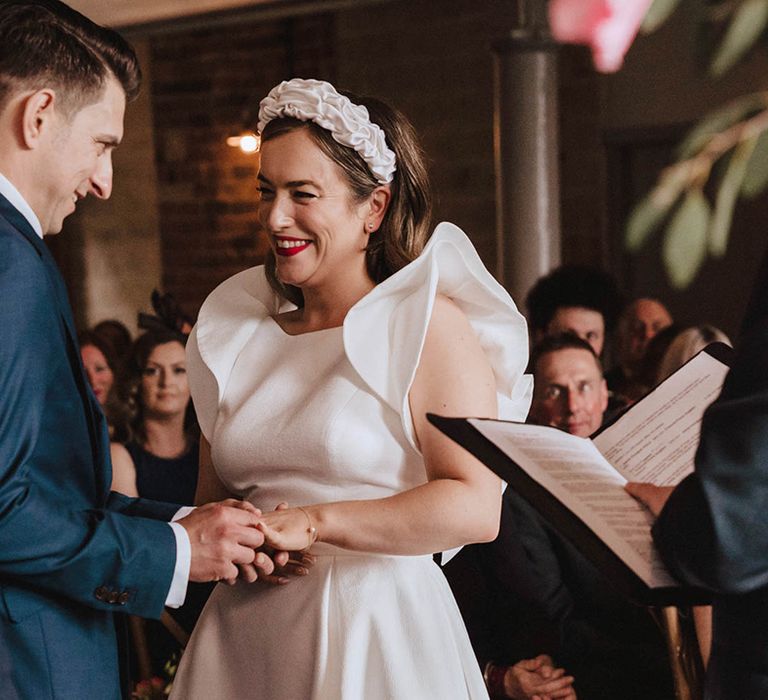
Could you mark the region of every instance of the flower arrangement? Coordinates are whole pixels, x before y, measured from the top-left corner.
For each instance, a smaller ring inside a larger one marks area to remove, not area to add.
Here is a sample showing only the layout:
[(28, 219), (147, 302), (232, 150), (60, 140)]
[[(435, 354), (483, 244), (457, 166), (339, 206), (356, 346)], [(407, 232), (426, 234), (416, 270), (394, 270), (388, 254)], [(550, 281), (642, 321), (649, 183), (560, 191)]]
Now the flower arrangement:
[(166, 690), (166, 684), (164, 680), (156, 676), (152, 678), (139, 681), (131, 695), (132, 700), (165, 700), (169, 694)]
[(157, 676), (139, 681), (136, 685), (131, 695), (131, 700), (166, 700), (169, 696), (171, 691), (174, 678), (178, 667), (179, 659), (177, 654), (173, 654), (171, 658), (166, 662), (163, 669), (165, 678), (161, 678)]

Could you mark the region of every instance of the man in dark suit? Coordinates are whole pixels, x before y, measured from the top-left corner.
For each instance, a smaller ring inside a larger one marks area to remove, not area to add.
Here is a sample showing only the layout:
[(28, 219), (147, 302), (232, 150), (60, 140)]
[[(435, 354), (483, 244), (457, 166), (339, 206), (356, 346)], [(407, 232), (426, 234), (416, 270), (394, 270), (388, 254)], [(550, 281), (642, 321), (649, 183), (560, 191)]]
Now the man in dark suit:
[(718, 399), (706, 410), (701, 426), (701, 440), (695, 459), (695, 471), (673, 489), (643, 484), (629, 484), (626, 489), (649, 507), (658, 518), (653, 529), (654, 539), (667, 566), (682, 581), (714, 591), (712, 649), (705, 679), (705, 700), (749, 700), (768, 697), (768, 265), (764, 264), (729, 374)]
[[(443, 568), (459, 605), (478, 659), (483, 667), (488, 662), (512, 668), (504, 674), (514, 673), (513, 663), (545, 653), (575, 678), (573, 685), (579, 700), (621, 699), (626, 700), (673, 700), (674, 691), (664, 638), (647, 610), (633, 604), (613, 588), (604, 576), (510, 487), (504, 492), (499, 535), (494, 542), (467, 546)], [(530, 366), (535, 388), (529, 422), (549, 425), (586, 438), (600, 427), (608, 397), (600, 362), (589, 342), (571, 333), (546, 336), (532, 350)]]
[[(13, 685), (19, 697), (37, 700), (56, 697), (101, 700), (119, 697), (118, 659), (113, 610), (149, 617), (159, 616), (165, 604), (181, 605), (188, 581), (235, 579), (240, 565), (271, 570), (271, 561), (253, 551), (263, 543), (256, 509), (233, 500), (204, 506), (169, 524), (178, 507), (110, 494), (111, 471), (106, 423), (84, 377), (63, 282), (43, 241), (43, 233), (59, 233), (63, 220), (87, 194), (109, 198), (112, 184), (111, 152), (121, 140), (125, 102), (138, 91), (140, 75), (134, 52), (117, 34), (99, 27), (56, 0), (4, 0), (0, 5), (0, 403), (0, 639), (5, 641), (11, 660)], [(0, 663), (1, 697), (13, 697), (4, 664)]]
[(467, 546), (443, 568), (456, 598), (479, 662), (484, 667), (487, 662), (510, 668), (520, 660), (546, 653), (574, 679), (573, 684), (578, 700), (673, 700), (674, 690), (663, 636), (646, 609), (636, 606), (616, 591), (600, 572), (567, 541), (551, 528), (523, 498), (508, 487), (503, 498), (499, 537), (494, 542)]
[(0, 625), (0, 689), (2, 689), (4, 700), (19, 700), (15, 690), (15, 684), (12, 678), (12, 670), (9, 652), (7, 642), (4, 637), (3, 629)]

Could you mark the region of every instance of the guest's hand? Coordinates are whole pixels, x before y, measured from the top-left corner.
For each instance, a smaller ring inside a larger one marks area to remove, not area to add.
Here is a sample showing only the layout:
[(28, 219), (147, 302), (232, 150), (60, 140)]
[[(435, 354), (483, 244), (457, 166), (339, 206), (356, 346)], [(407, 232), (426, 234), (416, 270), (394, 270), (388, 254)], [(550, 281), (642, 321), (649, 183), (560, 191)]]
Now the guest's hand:
[[(191, 544), (190, 581), (200, 582), (226, 580), (234, 582), (238, 573), (237, 565), (254, 563), (257, 549), (264, 543), (264, 535), (258, 528), (261, 513), (252, 504), (234, 499), (206, 504), (197, 508), (185, 517), (177, 521), (187, 532)], [(266, 554), (259, 559), (258, 566), (267, 574), (272, 574), (273, 562)]]
[(576, 700), (576, 693), (573, 687), (574, 677), (566, 675), (564, 668), (555, 668), (552, 659), (546, 655), (540, 655), (533, 659), (523, 660), (508, 668), (504, 677), (504, 690), (507, 697), (517, 700)]
[(653, 484), (647, 483), (630, 482), (625, 485), (625, 490), (637, 500), (647, 507), (656, 518), (657, 518), (675, 487), (668, 486), (657, 486)]
[(315, 541), (318, 535), (312, 515), (312, 507), (278, 508), (274, 511), (263, 515), (258, 526), (265, 538), (265, 544), (277, 550), (288, 551), (307, 551)]

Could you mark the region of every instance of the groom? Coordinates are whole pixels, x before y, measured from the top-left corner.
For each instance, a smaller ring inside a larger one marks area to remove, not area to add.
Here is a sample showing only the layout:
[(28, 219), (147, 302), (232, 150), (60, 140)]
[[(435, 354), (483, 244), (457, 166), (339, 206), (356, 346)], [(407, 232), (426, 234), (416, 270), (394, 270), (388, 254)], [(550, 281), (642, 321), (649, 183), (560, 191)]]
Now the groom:
[(256, 509), (235, 500), (204, 506), (170, 524), (177, 507), (110, 493), (111, 469), (105, 420), (84, 378), (64, 284), (43, 241), (43, 234), (59, 233), (63, 221), (87, 195), (108, 199), (112, 185), (111, 154), (122, 138), (124, 106), (139, 91), (140, 73), (134, 52), (120, 36), (93, 23), (57, 0), (4, 0), (0, 4), (0, 639), (9, 652), (13, 688), (9, 685), (6, 662), (0, 666), (0, 697), (109, 699), (120, 697), (117, 645), (112, 611), (157, 618), (165, 605), (182, 605), (188, 581), (235, 580), (239, 565), (270, 571), (273, 563), (253, 550), (263, 544)]

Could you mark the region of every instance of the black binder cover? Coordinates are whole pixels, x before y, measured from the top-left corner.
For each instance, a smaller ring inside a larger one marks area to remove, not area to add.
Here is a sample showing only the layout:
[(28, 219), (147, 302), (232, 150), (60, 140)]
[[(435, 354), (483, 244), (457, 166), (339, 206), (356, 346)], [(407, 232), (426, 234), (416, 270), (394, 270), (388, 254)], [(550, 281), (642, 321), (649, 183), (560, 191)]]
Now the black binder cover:
[[(711, 593), (705, 590), (682, 585), (678, 587), (650, 587), (604, 543), (599, 534), (586, 524), (555, 496), (531, 477), (504, 452), (473, 427), (466, 418), (450, 418), (429, 413), (428, 420), (445, 434), (467, 450), (500, 477), (536, 509), (539, 513), (560, 535), (569, 541), (604, 574), (617, 590), (638, 604), (648, 606), (691, 605), (703, 605), (711, 602)], [(717, 342), (703, 350), (725, 364), (730, 364), (731, 349)]]

